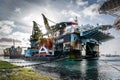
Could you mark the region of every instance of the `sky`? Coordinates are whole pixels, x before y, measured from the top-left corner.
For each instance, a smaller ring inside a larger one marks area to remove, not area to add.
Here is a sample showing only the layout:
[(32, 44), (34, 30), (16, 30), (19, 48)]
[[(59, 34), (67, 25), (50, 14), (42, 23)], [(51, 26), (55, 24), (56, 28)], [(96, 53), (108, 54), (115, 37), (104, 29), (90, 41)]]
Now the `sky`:
[[(111, 16), (112, 15), (100, 14), (99, 14), (98, 10), (105, 0), (0, 0), (0, 50), (1, 50), (9, 46), (10, 47), (13, 43), (12, 44), (13, 40), (14, 39), (16, 43), (16, 46), (27, 47), (30, 45), (29, 39), (32, 32), (33, 22), (31, 21), (35, 21), (42, 26), (40, 26), (40, 29), (43, 29), (42, 31), (44, 31), (44, 27), (42, 16), (42, 12), (45, 16), (56, 23), (58, 23), (64, 21), (73, 21), (77, 15), (78, 19), (79, 26), (80, 25), (91, 24), (91, 25), (102, 24), (109, 24), (113, 25), (116, 18)], [(120, 45), (118, 45), (120, 40), (120, 31), (119, 31), (115, 29), (112, 29), (108, 31), (114, 36), (115, 36), (115, 39), (105, 42), (100, 45), (100, 52), (103, 53), (107, 54), (109, 53), (113, 53), (117, 52), (119, 55), (120, 51)], [(52, 25), (53, 23), (49, 24)]]

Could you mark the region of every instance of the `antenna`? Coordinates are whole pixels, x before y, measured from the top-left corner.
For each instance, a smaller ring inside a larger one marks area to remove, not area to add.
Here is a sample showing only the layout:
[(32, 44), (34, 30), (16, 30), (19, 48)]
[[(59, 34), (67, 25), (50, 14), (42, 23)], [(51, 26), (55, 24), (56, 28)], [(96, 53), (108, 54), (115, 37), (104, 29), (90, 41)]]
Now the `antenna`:
[(78, 24), (78, 20), (77, 15), (75, 18), (75, 22)]
[(15, 40), (13, 38), (13, 45), (15, 48)]

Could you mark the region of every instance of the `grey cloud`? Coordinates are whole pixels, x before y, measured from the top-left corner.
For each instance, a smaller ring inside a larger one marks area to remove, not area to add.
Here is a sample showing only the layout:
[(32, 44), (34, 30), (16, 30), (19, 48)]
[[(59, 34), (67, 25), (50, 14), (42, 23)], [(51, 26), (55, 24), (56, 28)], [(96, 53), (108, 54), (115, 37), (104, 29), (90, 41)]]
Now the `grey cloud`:
[[(25, 9), (28, 8), (29, 8), (28, 3), (24, 0), (0, 0), (0, 12), (1, 16), (0, 14), (0, 20), (4, 20), (2, 19), (7, 20), (11, 20), (11, 18), (16, 16), (17, 16), (17, 19), (18, 18), (20, 17), (16, 15), (18, 15), (19, 14), (15, 14), (15, 9), (20, 7), (21, 8)], [(28, 6), (28, 7), (27, 8), (27, 6)]]
[(2, 20), (4, 21), (0, 21), (0, 28), (1, 26), (0, 31), (0, 35), (3, 36), (7, 35), (11, 33), (12, 33), (12, 32), (15, 27), (14, 21)]
[[(14, 39), (8, 38), (2, 38), (1, 37), (0, 42), (13, 42), (13, 40)], [(14, 40), (16, 42), (20, 43), (22, 41), (18, 40)]]
[(1, 45), (0, 43), (0, 48), (6, 47), (10, 47), (12, 45)]

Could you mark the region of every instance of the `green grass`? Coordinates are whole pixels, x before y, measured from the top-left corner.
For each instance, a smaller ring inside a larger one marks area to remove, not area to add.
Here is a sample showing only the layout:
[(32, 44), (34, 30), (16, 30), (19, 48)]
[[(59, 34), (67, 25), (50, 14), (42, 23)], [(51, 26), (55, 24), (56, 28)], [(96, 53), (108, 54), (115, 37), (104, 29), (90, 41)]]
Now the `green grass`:
[(25, 68), (21, 68), (17, 70), (20, 71), (16, 74), (11, 75), (9, 78), (11, 80), (53, 80), (53, 79), (48, 77), (44, 75), (42, 75), (33, 71), (33, 70)]
[[(6, 71), (0, 71), (0, 80), (55, 80), (49, 77), (38, 73), (30, 69), (26, 68), (23, 68), (9, 69), (11, 68), (16, 66), (14, 65), (4, 61), (0, 61), (0, 69), (2, 69), (6, 70)], [(8, 69), (12, 70), (10, 71), (12, 72), (7, 72), (7, 70)], [(6, 73), (9, 73), (9, 75), (6, 75)], [(3, 76), (4, 75), (6, 76)]]
[(11, 64), (8, 62), (4, 61), (0, 61), (0, 69), (9, 69), (15, 67), (15, 65)]

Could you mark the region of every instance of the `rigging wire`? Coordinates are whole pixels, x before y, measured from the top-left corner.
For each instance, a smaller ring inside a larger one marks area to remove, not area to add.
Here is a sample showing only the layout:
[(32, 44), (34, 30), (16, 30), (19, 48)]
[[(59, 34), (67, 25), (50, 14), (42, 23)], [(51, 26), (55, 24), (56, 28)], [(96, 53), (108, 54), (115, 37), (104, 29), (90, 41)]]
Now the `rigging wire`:
[(37, 24), (39, 27), (39, 28), (43, 27), (43, 26), (37, 23)]
[(110, 66), (118, 71), (120, 71), (120, 69), (111, 64), (106, 61), (102, 61), (105, 63), (109, 66)]
[(47, 18), (48, 20), (49, 21), (55, 24), (57, 23)]

